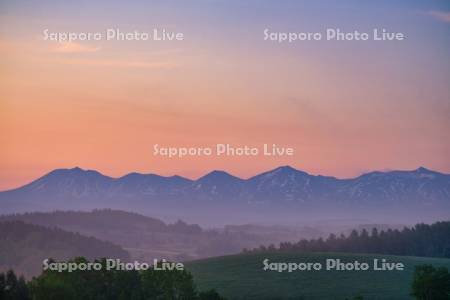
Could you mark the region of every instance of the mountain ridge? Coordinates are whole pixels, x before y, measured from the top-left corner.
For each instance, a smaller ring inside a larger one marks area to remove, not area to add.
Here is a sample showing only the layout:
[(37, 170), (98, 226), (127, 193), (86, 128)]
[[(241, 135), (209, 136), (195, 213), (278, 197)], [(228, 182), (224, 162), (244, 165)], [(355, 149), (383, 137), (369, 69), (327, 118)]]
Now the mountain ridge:
[(197, 179), (193, 180), (178, 176), (162, 176), (155, 174), (130, 173), (117, 178), (106, 176), (94, 170), (84, 170), (80, 168), (62, 169), (54, 170), (30, 183), (16, 189), (0, 192), (0, 214), (38, 210), (111, 208), (138, 211), (142, 210), (165, 215), (176, 213), (178, 217), (188, 215), (206, 215), (214, 220), (217, 213), (223, 218), (236, 216), (242, 212), (241, 220), (251, 215), (267, 218), (272, 214), (291, 214), (294, 218), (300, 214), (307, 215), (312, 211), (317, 211), (318, 215), (327, 212), (329, 217), (340, 211), (346, 216), (357, 213), (366, 216), (377, 210), (382, 217), (388, 213), (395, 217), (394, 210), (405, 212), (409, 208), (414, 215), (421, 216), (426, 209), (432, 215), (450, 212), (450, 175), (430, 170), (423, 167), (408, 171), (397, 170), (381, 172), (379, 171), (369, 172), (353, 178), (341, 179), (331, 176), (313, 175), (289, 166), (282, 166), (245, 179), (237, 177), (224, 171), (215, 170)]
[(196, 182), (211, 176), (215, 176), (218, 174), (222, 174), (244, 181), (249, 181), (259, 176), (287, 170), (292, 172), (296, 172), (320, 178), (328, 178), (340, 181), (345, 181), (357, 179), (369, 175), (378, 174), (380, 175), (392, 173), (419, 173), (437, 174), (446, 176), (450, 176), (450, 174), (432, 170), (422, 166), (412, 170), (399, 170), (377, 171), (370, 171), (354, 177), (344, 178), (339, 178), (334, 176), (318, 174), (317, 175), (313, 175), (304, 171), (297, 169), (289, 165), (285, 165), (273, 169), (256, 174), (247, 178), (242, 178), (223, 170), (213, 170), (195, 179), (191, 179), (186, 177), (175, 174), (176, 175), (165, 176), (152, 173), (147, 173), (131, 172), (118, 177), (112, 177), (104, 174), (96, 170), (88, 169), (84, 169), (77, 166), (72, 168), (61, 168), (55, 169), (28, 183), (18, 187), (4, 190), (0, 190), (0, 193), (13, 191), (30, 185), (45, 177), (58, 174), (59, 175), (66, 174), (89, 174), (92, 176), (99, 176), (112, 181), (116, 181), (135, 176), (140, 177), (157, 177), (161, 179), (177, 179), (189, 182)]

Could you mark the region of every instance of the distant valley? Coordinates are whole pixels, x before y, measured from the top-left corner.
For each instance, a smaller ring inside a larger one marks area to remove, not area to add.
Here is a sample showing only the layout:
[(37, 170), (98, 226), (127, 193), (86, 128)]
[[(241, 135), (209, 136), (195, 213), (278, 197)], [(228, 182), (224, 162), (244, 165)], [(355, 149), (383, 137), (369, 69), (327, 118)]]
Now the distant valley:
[[(316, 238), (327, 235), (327, 232), (316, 228), (304, 227), (299, 228), (269, 227), (254, 225), (236, 225), (213, 229), (204, 229), (195, 224), (188, 224), (180, 220), (171, 224), (167, 224), (158, 219), (123, 211), (106, 209), (88, 212), (74, 211), (38, 212), (0, 216), (0, 252), (2, 259), (0, 263), (0, 269), (6, 269), (10, 267), (28, 275), (34, 275), (39, 269), (44, 258), (65, 259), (81, 255), (91, 259), (103, 257), (119, 257), (123, 259), (128, 259), (151, 262), (154, 258), (161, 259), (169, 259), (175, 261), (184, 261), (223, 255), (240, 253), (245, 248), (250, 249), (263, 245), (276, 244), (286, 241), (296, 241), (302, 238)], [(31, 266), (27, 270), (27, 263)]]

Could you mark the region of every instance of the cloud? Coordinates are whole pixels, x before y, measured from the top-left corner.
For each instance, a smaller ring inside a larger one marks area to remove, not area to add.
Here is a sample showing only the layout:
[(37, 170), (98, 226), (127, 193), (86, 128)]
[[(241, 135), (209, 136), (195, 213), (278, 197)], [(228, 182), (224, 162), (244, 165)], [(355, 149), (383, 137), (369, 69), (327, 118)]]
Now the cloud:
[(72, 42), (65, 42), (63, 43), (58, 43), (57, 47), (53, 49), (53, 52), (64, 53), (87, 53), (96, 52), (100, 50), (102, 48), (86, 45), (84, 45)]
[(449, 23), (450, 23), (450, 12), (438, 11), (429, 11), (427, 14), (442, 22)]

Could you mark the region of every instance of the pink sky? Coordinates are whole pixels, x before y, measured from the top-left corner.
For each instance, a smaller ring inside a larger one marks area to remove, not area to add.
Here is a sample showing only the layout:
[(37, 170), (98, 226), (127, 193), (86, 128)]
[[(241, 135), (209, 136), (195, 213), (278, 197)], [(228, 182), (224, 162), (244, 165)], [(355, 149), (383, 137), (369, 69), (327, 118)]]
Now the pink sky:
[[(316, 174), (351, 177), (370, 170), (397, 169), (414, 169), (421, 166), (450, 173), (449, 105), (448, 64), (435, 60), (439, 57), (431, 41), (416, 53), (404, 52), (427, 35), (412, 38), (411, 44), (381, 45), (377, 49), (353, 44), (291, 48), (258, 42), (251, 44), (238, 44), (194, 38), (178, 43), (165, 43), (157, 46), (132, 43), (88, 43), (60, 44), (43, 40), (39, 35), (49, 22), (10, 16), (0, 26), (20, 24), (21, 36), (0, 36), (0, 183), (0, 189), (8, 189), (22, 185), (53, 169), (78, 166), (99, 171), (109, 176), (120, 176), (133, 171), (166, 175), (177, 174), (195, 178), (215, 169), (225, 170), (243, 178), (282, 165), (289, 165)], [(217, 143), (228, 143), (238, 146), (272, 143), (295, 148), (295, 155), (291, 157), (224, 158), (220, 157), (171, 159), (152, 156), (153, 144), (184, 147), (199, 146), (213, 146)], [(438, 22), (434, 26), (449, 26)]]

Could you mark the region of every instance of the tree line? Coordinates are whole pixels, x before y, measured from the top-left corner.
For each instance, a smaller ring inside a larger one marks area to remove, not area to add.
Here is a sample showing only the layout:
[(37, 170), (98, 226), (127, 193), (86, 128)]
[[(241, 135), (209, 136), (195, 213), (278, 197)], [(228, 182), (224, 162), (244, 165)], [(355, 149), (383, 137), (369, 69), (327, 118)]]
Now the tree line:
[[(214, 290), (204, 291), (198, 291), (191, 274), (185, 270), (157, 270), (150, 268), (144, 271), (130, 270), (106, 270), (106, 259), (94, 261), (104, 266), (99, 270), (77, 270), (70, 272), (66, 271), (60, 272), (48, 269), (43, 271), (39, 277), (35, 277), (27, 283), (22, 276), (18, 278), (12, 270), (5, 273), (0, 273), (0, 299), (5, 300), (82, 300), (144, 300), (151, 299), (184, 300), (226, 300)], [(79, 264), (88, 263), (87, 259), (81, 257), (68, 261)]]
[[(226, 300), (214, 290), (203, 292), (198, 292), (193, 281), (192, 275), (185, 270), (157, 271), (151, 269), (144, 271), (83, 271), (67, 272), (45, 271), (38, 277), (27, 283), (22, 276), (18, 278), (12, 270), (0, 274), (0, 300), (76, 300), (80, 299), (89, 300), (145, 300), (155, 299), (168, 300)], [(420, 265), (415, 267), (411, 288), (411, 296), (418, 300), (450, 300), (450, 274), (447, 268), (443, 267), (436, 268), (431, 265)], [(76, 258), (74, 262), (88, 262), (83, 258)], [(363, 300), (364, 296), (356, 296), (352, 300)]]
[(364, 253), (413, 256), (450, 258), (450, 221), (438, 222), (430, 225), (424, 224), (418, 224), (411, 228), (406, 227), (402, 230), (393, 230), (391, 229), (379, 231), (377, 228), (373, 228), (370, 233), (364, 228), (362, 231), (352, 230), (350, 234), (346, 236), (342, 234), (338, 236), (334, 234), (330, 234), (326, 239), (321, 238), (308, 240), (304, 239), (294, 243), (288, 242), (281, 242), (278, 247), (271, 245), (267, 247), (263, 246), (250, 250), (244, 249), (244, 252), (284, 251), (289, 252), (335, 252), (358, 253)]

